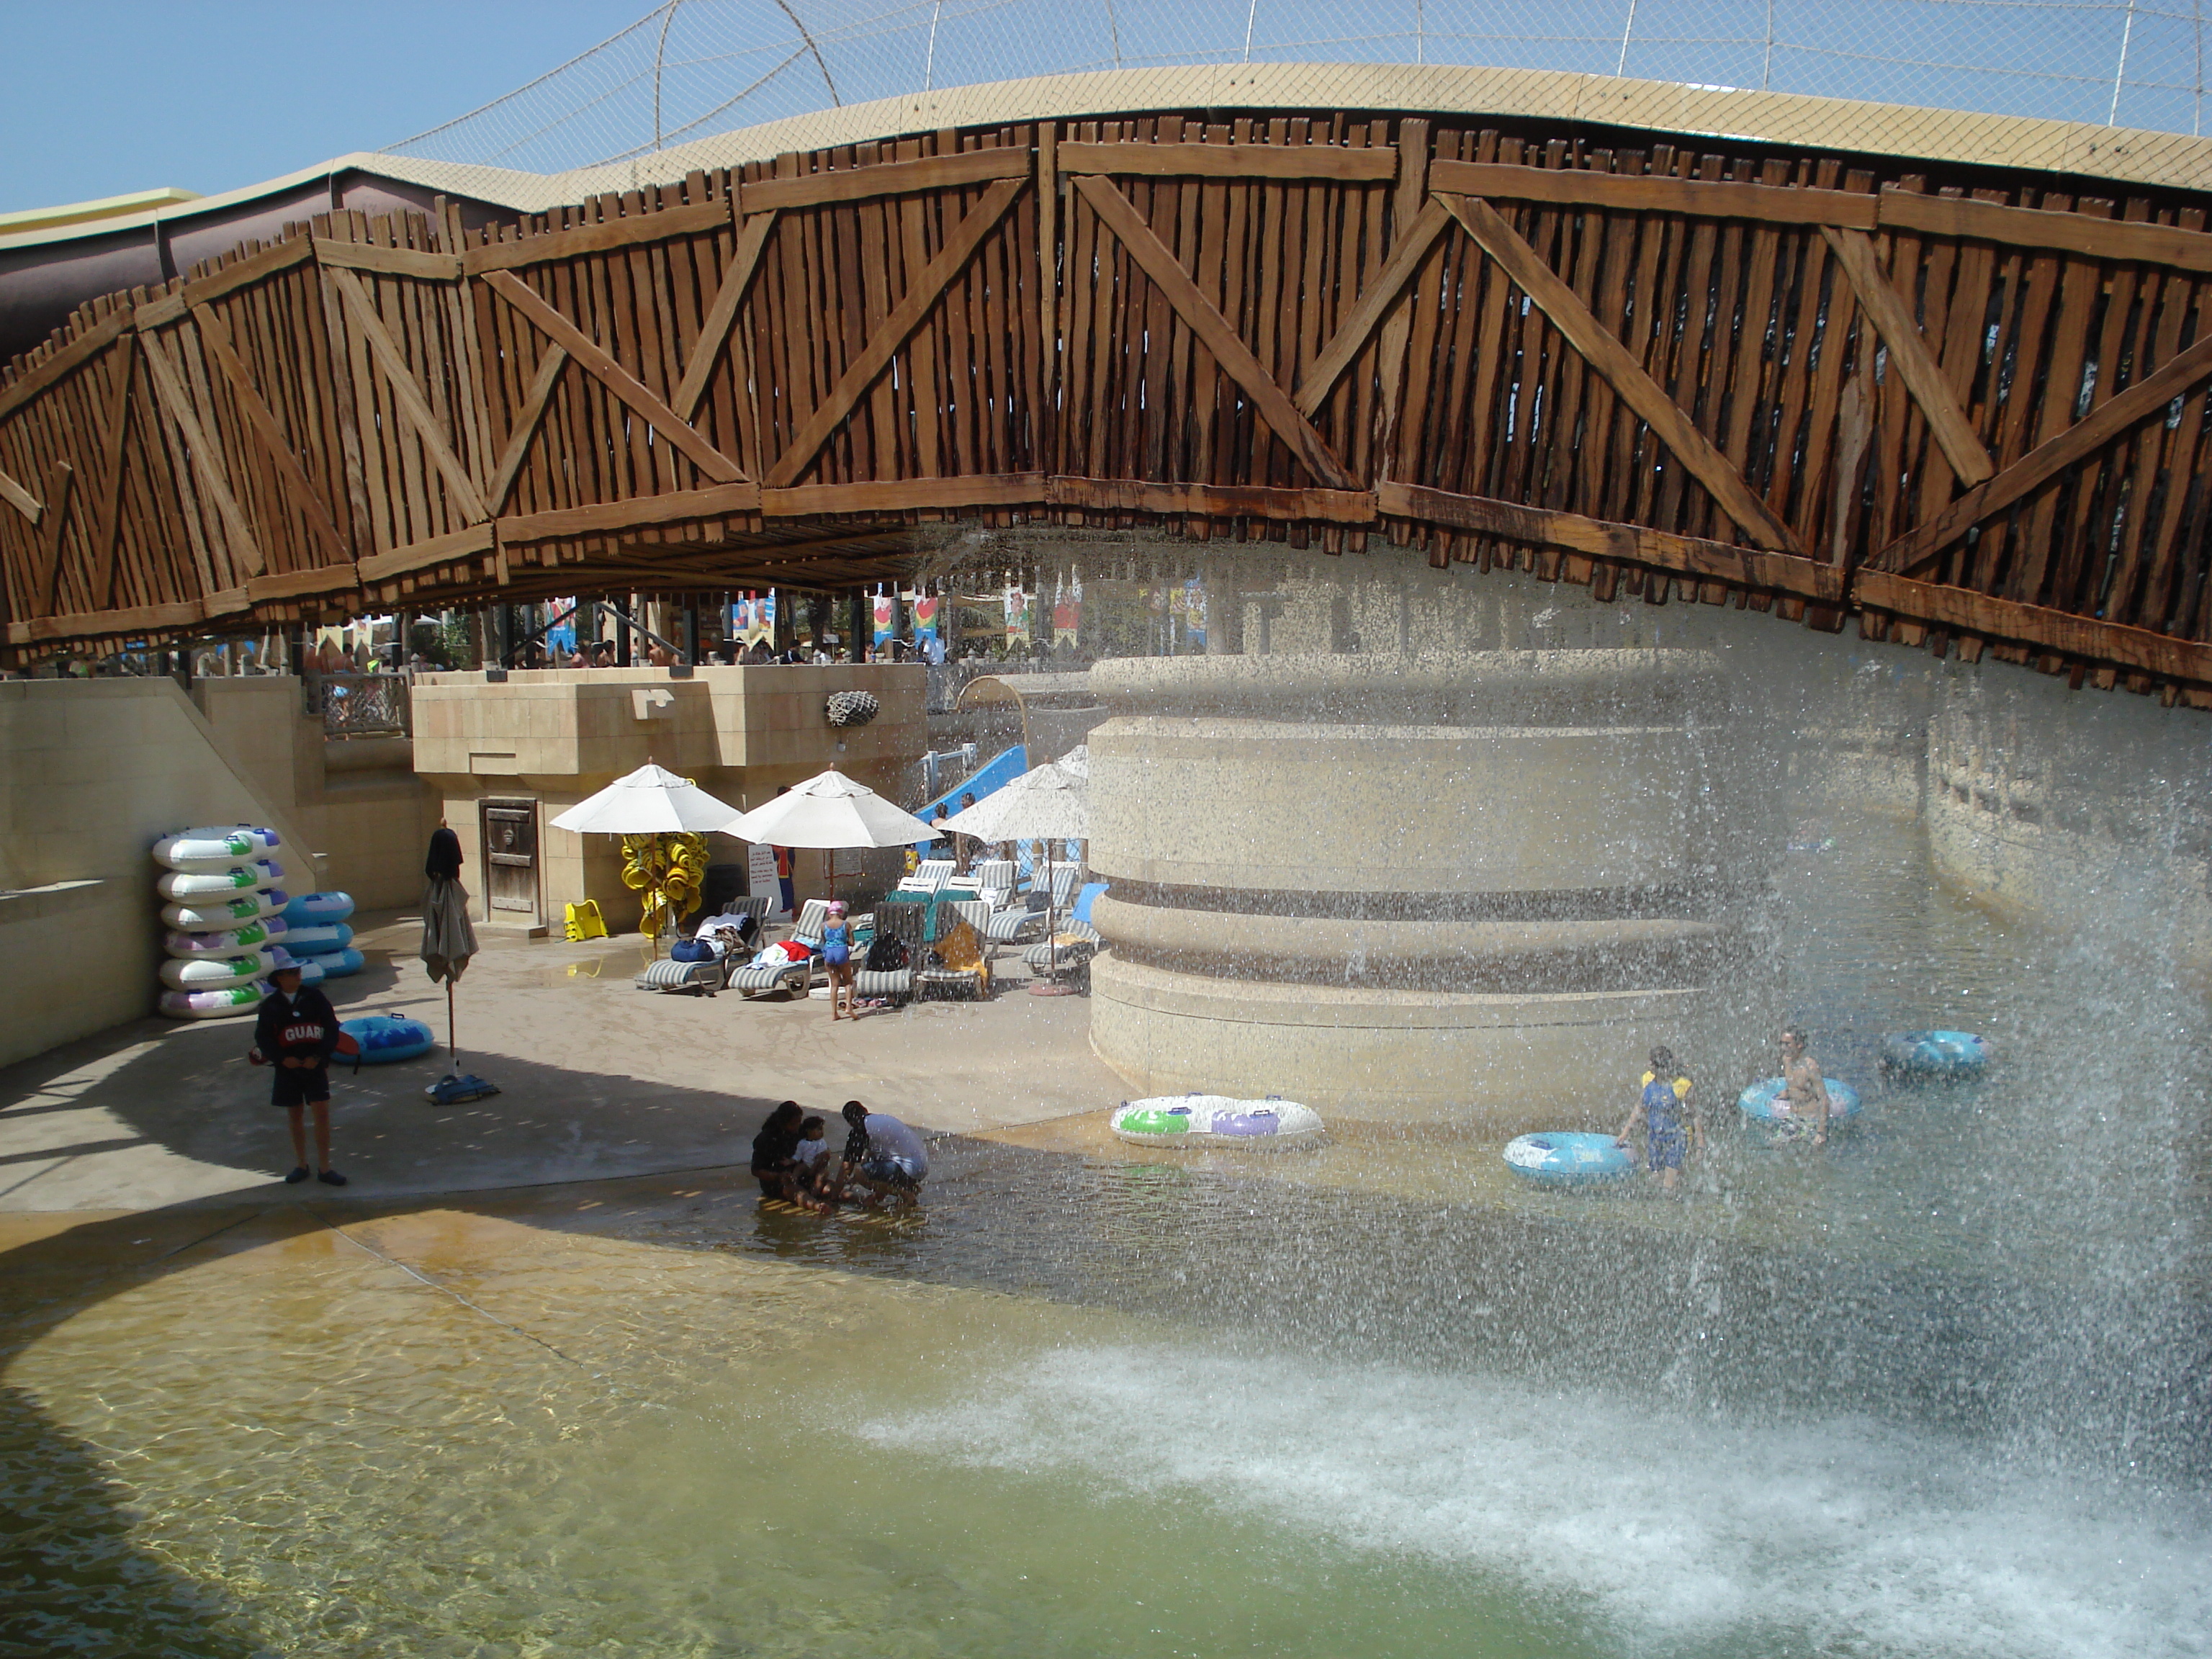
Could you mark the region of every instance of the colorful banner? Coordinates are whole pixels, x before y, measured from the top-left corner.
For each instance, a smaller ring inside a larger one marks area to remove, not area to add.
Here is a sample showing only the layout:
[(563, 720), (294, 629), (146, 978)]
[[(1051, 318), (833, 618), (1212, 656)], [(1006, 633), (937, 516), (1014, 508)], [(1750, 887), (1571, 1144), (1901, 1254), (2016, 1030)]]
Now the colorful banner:
[(1003, 592), (1006, 617), (1006, 641), (1010, 645), (1027, 642), (1031, 636), (1030, 609), (1030, 597), (1018, 586), (1008, 585)]
[(1082, 599), (1080, 576), (1076, 576), (1066, 586), (1056, 577), (1053, 616), (1053, 637), (1055, 644), (1075, 647), (1079, 639)]
[(729, 638), (733, 644), (747, 646), (759, 641), (766, 641), (773, 647), (775, 627), (775, 595), (744, 596), (732, 602)]
[(896, 629), (896, 601), (892, 596), (879, 594), (872, 598), (872, 642), (879, 651), (886, 647), (895, 635)]
[(912, 602), (916, 645), (928, 652), (939, 636), (939, 622), (942, 603), (938, 596), (916, 595)]

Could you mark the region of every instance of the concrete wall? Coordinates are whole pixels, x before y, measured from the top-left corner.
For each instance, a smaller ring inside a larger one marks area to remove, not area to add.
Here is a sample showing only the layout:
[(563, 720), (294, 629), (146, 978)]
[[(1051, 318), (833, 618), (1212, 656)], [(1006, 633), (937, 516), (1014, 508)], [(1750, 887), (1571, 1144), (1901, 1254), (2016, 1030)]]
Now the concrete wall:
[[(927, 742), (925, 669), (913, 665), (833, 665), (761, 667), (702, 667), (678, 679), (664, 669), (514, 671), (501, 683), (475, 672), (425, 676), (415, 691), (416, 765), (462, 843), (477, 915), (489, 921), (516, 921), (516, 913), (490, 910), (483, 877), (480, 804), (488, 799), (529, 799), (539, 804), (538, 917), (557, 927), (568, 902), (596, 899), (611, 930), (635, 928), (641, 913), (638, 896), (621, 884), (618, 838), (574, 834), (550, 827), (554, 817), (651, 760), (743, 811), (766, 803), (781, 786), (799, 783), (834, 764), (902, 805), (908, 803)], [(864, 727), (831, 727), (823, 711), (832, 691), (867, 690), (882, 704), (878, 718)], [(840, 880), (839, 891), (864, 893), (887, 884), (901, 855), (893, 851), (866, 855), (863, 877)], [(827, 890), (828, 854), (801, 854), (797, 878), (799, 897)], [(716, 836), (709, 843), (714, 861), (744, 863), (744, 843)]]
[(160, 678), (0, 682), (0, 1065), (153, 1012), (161, 953), (156, 873), (148, 850), (162, 834), (183, 826), (242, 822), (270, 824), (283, 836), (288, 890), (314, 890), (317, 878), (297, 849), (312, 849), (312, 836), (231, 752), (212, 726), (173, 681)]

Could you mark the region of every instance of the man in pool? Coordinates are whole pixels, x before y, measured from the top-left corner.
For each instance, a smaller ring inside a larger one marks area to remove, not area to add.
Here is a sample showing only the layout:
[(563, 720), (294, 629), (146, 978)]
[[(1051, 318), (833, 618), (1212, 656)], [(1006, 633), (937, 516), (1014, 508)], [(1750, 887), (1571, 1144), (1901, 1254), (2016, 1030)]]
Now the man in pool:
[(1784, 1029), (1780, 1040), (1784, 1087), (1773, 1103), (1778, 1128), (1785, 1138), (1795, 1139), (1810, 1127), (1812, 1146), (1819, 1147), (1826, 1145), (1831, 1109), (1830, 1099), (1820, 1068), (1809, 1054), (1804, 1029), (1794, 1025)]
[(1692, 1085), (1668, 1048), (1661, 1045), (1650, 1050), (1650, 1069), (1642, 1076), (1640, 1098), (1616, 1137), (1616, 1145), (1626, 1149), (1640, 1119), (1647, 1131), (1647, 1166), (1660, 1176), (1662, 1191), (1670, 1195), (1676, 1191), (1686, 1156), (1692, 1149), (1702, 1158), (1705, 1150), (1701, 1116), (1688, 1105)]
[(833, 1207), (849, 1188), (859, 1188), (864, 1202), (874, 1206), (889, 1200), (911, 1204), (918, 1199), (920, 1183), (929, 1171), (926, 1145), (910, 1127), (889, 1114), (872, 1113), (856, 1099), (845, 1103), (842, 1112), (849, 1130), (838, 1170), (824, 1177), (818, 1188), (824, 1209)]
[(342, 1036), (340, 1021), (327, 997), (319, 988), (301, 987), (301, 969), (295, 963), (276, 969), (270, 976), (273, 990), (262, 1002), (257, 1017), (253, 1059), (273, 1066), (272, 1104), (288, 1109), (291, 1139), (297, 1163), (284, 1180), (294, 1184), (309, 1178), (304, 1111), (312, 1107), (315, 1141), (317, 1179), (333, 1187), (347, 1185), (346, 1177), (330, 1166), (330, 1093), (328, 1062)]

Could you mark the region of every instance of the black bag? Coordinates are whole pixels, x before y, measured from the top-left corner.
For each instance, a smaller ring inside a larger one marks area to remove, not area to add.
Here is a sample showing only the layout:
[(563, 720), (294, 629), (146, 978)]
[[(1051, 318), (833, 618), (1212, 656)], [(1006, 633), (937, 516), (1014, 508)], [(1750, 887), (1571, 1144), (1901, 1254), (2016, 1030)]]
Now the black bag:
[(906, 945), (896, 938), (878, 936), (870, 945), (865, 963), (866, 970), (872, 972), (897, 971), (908, 966), (910, 958)]

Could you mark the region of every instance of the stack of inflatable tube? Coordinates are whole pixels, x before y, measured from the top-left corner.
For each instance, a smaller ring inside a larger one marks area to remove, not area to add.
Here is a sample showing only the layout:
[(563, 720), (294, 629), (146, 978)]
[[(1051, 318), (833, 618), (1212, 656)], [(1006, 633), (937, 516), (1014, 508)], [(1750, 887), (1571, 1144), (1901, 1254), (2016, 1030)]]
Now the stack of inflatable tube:
[(1321, 1116), (1307, 1106), (1274, 1097), (1254, 1101), (1196, 1093), (1124, 1102), (1109, 1121), (1110, 1130), (1117, 1138), (1133, 1144), (1186, 1147), (1206, 1146), (1260, 1149), (1319, 1144), (1326, 1136)]
[(278, 886), (285, 873), (283, 866), (266, 857), (281, 845), (276, 831), (264, 827), (238, 825), (186, 829), (161, 838), (151, 853), (162, 872), (157, 880), (165, 935), (158, 1011), (174, 1018), (219, 1018), (252, 1013), (266, 994), (265, 975), (285, 959), (278, 942), (288, 930), (280, 915), (292, 898)]
[(357, 972), (364, 963), (362, 953), (352, 946), (353, 931), (346, 921), (355, 909), (354, 901), (344, 892), (319, 892), (295, 897), (287, 905), (281, 918), (285, 926), (284, 947), (304, 967), (319, 968), (323, 977), (342, 977)]

